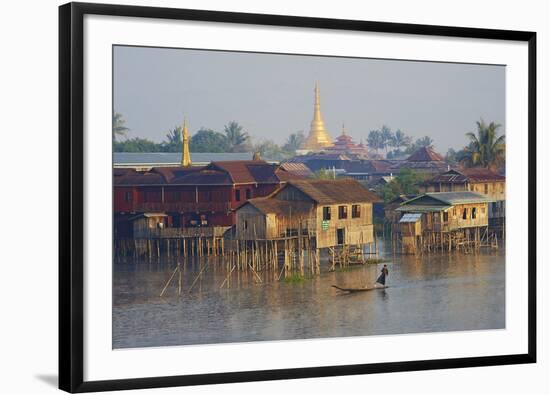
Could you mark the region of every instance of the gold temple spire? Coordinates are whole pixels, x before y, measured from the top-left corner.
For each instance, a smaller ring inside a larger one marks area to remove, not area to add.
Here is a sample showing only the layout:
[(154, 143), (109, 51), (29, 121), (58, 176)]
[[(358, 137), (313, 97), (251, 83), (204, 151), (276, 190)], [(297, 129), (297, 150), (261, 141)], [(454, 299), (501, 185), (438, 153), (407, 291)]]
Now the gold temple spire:
[(192, 165), (189, 149), (189, 134), (186, 120), (184, 117), (184, 121), (182, 131), (182, 151), (181, 166), (184, 167), (188, 167)]
[(303, 148), (309, 150), (318, 150), (323, 148), (328, 147), (333, 145), (330, 136), (326, 130), (321, 114), (320, 105), (320, 90), (317, 82), (315, 85), (315, 95), (314, 108), (313, 121), (312, 119), (309, 135), (304, 143)]

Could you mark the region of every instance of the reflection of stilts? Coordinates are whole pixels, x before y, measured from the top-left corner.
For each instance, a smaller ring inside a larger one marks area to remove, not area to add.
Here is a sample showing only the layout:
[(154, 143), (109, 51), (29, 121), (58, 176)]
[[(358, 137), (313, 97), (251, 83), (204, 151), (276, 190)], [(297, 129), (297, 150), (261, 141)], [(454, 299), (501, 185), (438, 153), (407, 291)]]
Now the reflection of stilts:
[(178, 295), (181, 295), (182, 281), (182, 276), (179, 261), (175, 269), (167, 282), (164, 287), (160, 294), (161, 298), (170, 284), (176, 273), (179, 273), (178, 288)]

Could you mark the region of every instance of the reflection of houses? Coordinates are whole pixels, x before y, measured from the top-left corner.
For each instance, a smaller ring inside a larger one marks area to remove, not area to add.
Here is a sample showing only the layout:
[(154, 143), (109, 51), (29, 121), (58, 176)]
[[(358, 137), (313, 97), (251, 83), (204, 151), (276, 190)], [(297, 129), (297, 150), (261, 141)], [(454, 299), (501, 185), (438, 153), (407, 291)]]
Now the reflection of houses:
[(201, 167), (190, 166), (153, 168), (146, 171), (137, 171), (133, 169), (113, 169), (114, 190), (115, 231), (119, 231), (117, 236), (132, 236), (124, 233), (130, 228), (124, 224), (130, 218), (142, 213), (162, 213), (168, 215), (163, 221), (166, 227), (221, 226), (230, 226), (234, 224), (234, 209), (250, 198), (268, 195), (283, 185), (288, 179), (300, 178), (289, 171), (260, 160), (252, 161), (238, 161), (214, 162), (207, 166)]
[(394, 237), (401, 245), (401, 251), (405, 253), (411, 253), (423, 251), (462, 249), (476, 249), (483, 245), (489, 245), (488, 221), (489, 217), (488, 206), (490, 199), (480, 194), (468, 191), (461, 192), (447, 192), (427, 193), (401, 203), (395, 211), (403, 214), (395, 226), (393, 232)]
[(374, 242), (372, 214), (372, 203), (378, 200), (377, 196), (367, 190), (355, 180), (291, 180), (282, 188), (269, 197), (252, 199), (237, 210), (236, 237), (243, 240), (274, 239), (283, 239), (290, 236), (305, 235), (314, 239), (316, 248), (323, 248), (341, 245), (369, 245)]
[(500, 175), (488, 169), (480, 168), (466, 168), (461, 170), (453, 169), (438, 175), (424, 182), (420, 188), (421, 192), (469, 191), (476, 192), (485, 196), (492, 200), (489, 206), (489, 218), (490, 224), (501, 224), (505, 216), (505, 176)]
[(427, 146), (420, 148), (416, 151), (404, 161), (396, 161), (391, 168), (394, 173), (398, 173), (401, 169), (410, 169), (420, 173), (431, 174), (437, 174), (449, 170), (449, 165), (444, 160), (442, 156), (434, 151), (432, 147)]

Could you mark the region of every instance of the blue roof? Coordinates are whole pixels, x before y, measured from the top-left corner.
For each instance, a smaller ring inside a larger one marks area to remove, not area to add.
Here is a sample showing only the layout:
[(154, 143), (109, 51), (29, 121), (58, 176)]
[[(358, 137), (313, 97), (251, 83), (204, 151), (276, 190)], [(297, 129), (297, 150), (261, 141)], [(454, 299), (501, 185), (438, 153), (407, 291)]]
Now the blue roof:
[[(181, 160), (181, 153), (163, 153), (159, 152), (151, 153), (141, 153), (115, 152), (113, 155), (113, 159), (114, 165), (132, 165), (151, 166), (160, 165), (179, 164)], [(193, 163), (200, 164), (207, 164), (214, 161), (249, 160), (252, 159), (253, 154), (248, 152), (243, 153), (191, 153), (191, 159)]]

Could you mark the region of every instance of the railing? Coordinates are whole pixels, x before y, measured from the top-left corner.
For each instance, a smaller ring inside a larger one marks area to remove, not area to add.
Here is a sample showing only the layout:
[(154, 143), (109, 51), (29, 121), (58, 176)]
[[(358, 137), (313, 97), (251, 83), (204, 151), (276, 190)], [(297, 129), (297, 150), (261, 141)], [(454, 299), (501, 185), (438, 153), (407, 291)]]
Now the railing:
[(134, 230), (134, 238), (138, 239), (142, 238), (146, 239), (150, 238), (154, 239), (159, 238), (181, 238), (204, 237), (222, 237), (224, 233), (231, 227), (216, 226), (212, 227), (181, 228), (178, 227), (170, 228), (140, 229)]
[(187, 202), (183, 203), (181, 202), (143, 202), (141, 203), (137, 203), (133, 205), (133, 211), (144, 212), (205, 212), (209, 211), (222, 212), (229, 212), (231, 208), (230, 203), (226, 202)]

